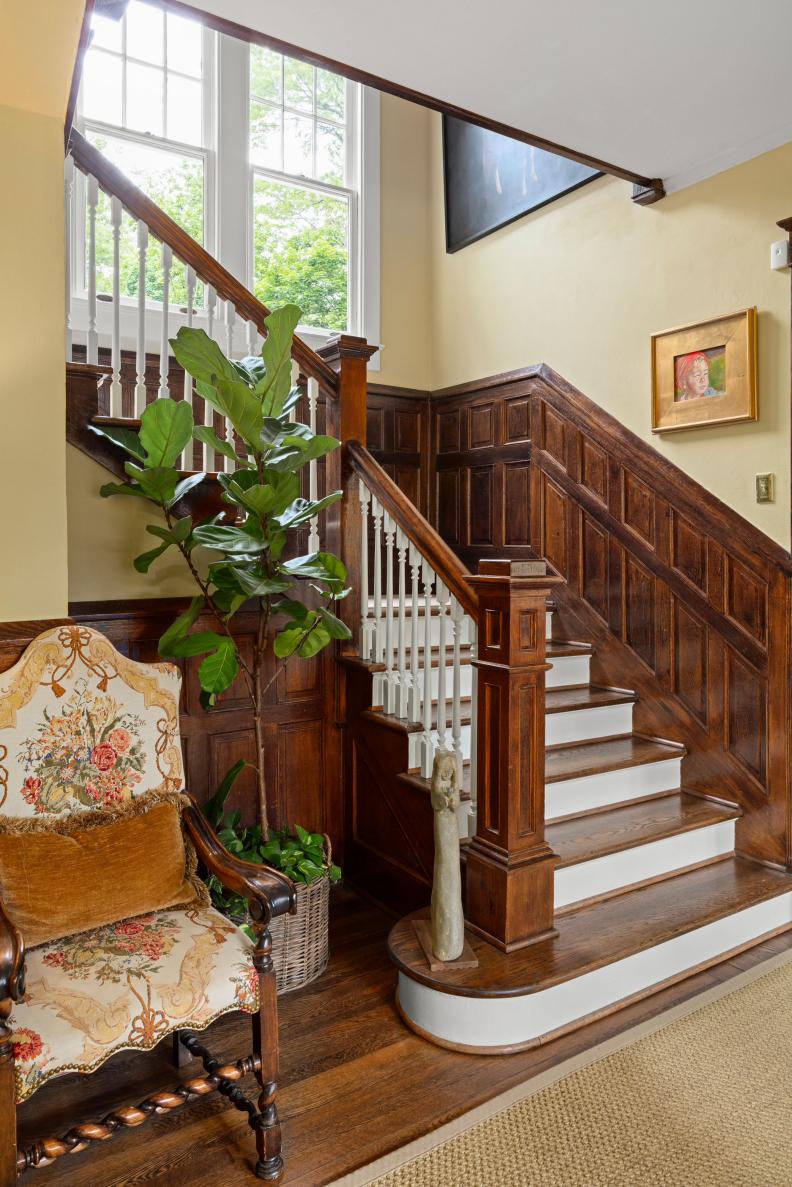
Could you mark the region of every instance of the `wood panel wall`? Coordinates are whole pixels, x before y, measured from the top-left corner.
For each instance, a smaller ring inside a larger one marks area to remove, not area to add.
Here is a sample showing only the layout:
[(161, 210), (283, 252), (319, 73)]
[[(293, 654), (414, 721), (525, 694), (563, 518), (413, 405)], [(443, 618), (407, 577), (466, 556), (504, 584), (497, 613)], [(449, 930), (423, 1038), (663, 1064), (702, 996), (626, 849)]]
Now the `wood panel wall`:
[(532, 371), (514, 373), (433, 393), (430, 403), (430, 518), (440, 533), (470, 568), (482, 557), (520, 556), (530, 546), (530, 379)]
[(423, 515), (428, 517), (429, 495), (429, 393), (424, 391), (370, 384), (368, 389), (367, 412), (367, 448)]
[(740, 852), (785, 866), (792, 857), (790, 830), (790, 598), (792, 563), (788, 554), (551, 371), (544, 369), (530, 381), (532, 440), (532, 543), (569, 583), (558, 595), (559, 605), (596, 643), (595, 677), (614, 684), (629, 679), (642, 693), (637, 712), (638, 729), (684, 742), (690, 751), (682, 766), (685, 786), (701, 794), (736, 801), (745, 812), (736, 829)]

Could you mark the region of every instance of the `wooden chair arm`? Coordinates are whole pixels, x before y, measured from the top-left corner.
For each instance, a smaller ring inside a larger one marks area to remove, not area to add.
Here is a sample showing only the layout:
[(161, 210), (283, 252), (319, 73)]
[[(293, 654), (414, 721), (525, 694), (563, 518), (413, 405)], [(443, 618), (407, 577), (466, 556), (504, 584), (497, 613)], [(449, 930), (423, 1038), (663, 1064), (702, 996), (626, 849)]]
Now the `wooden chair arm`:
[(20, 933), (8, 917), (0, 904), (0, 1018), (6, 1018), (10, 1012), (11, 1003), (21, 1000), (25, 991), (24, 943)]
[(230, 853), (222, 844), (193, 797), (188, 794), (189, 806), (183, 810), (184, 823), (199, 858), (206, 868), (220, 880), (226, 888), (238, 894), (256, 906), (255, 916), (267, 922), (273, 917), (295, 911), (296, 902), (295, 888), (290, 878), (268, 866), (245, 861)]

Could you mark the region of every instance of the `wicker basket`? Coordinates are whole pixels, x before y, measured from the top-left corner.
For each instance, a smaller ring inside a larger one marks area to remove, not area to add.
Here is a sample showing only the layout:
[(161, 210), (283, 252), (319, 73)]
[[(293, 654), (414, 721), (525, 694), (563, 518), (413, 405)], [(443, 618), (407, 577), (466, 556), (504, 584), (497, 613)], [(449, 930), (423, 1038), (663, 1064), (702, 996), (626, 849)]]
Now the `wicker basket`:
[[(273, 920), (270, 927), (273, 946), (272, 954), (276, 975), (278, 994), (284, 994), (305, 985), (320, 976), (327, 966), (329, 957), (328, 916), (330, 878), (326, 875), (315, 880), (309, 885), (302, 883), (296, 883), (296, 914), (282, 915)], [(329, 867), (332, 859), (330, 839), (325, 836), (326, 862)]]

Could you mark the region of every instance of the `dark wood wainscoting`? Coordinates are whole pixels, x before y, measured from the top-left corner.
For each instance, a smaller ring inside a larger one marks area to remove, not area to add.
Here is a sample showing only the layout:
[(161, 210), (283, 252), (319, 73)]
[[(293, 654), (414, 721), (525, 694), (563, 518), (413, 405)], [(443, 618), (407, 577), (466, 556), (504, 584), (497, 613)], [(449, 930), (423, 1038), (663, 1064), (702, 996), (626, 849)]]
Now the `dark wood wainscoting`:
[(530, 380), (534, 370), (509, 374), (433, 393), (430, 405), (431, 518), (436, 528), (469, 567), (487, 556), (518, 556), (530, 546)]
[(367, 448), (422, 514), (428, 517), (429, 495), (429, 392), (374, 384), (369, 384), (367, 403)]
[(790, 862), (790, 597), (792, 566), (790, 555), (546, 367), (532, 381), (532, 543), (569, 583), (555, 595), (561, 609), (585, 627), (596, 643), (595, 679), (605, 683), (624, 682), (625, 673), (641, 693), (636, 720), (638, 730), (684, 742), (690, 751), (683, 763), (683, 785), (701, 794), (736, 801), (745, 812), (737, 827), (737, 848), (750, 856), (782, 865)]
[[(341, 799), (341, 732), (336, 723), (336, 676), (338, 669), (331, 649), (310, 660), (293, 661), (286, 667), (268, 693), (265, 754), (267, 785), (274, 823), (298, 823), (329, 833), (339, 854), (343, 847), (343, 811)], [(217, 707), (207, 714), (199, 705), (198, 658), (180, 662), (183, 678), (180, 722), (185, 756), (187, 788), (203, 803), (211, 794), (230, 766), (240, 758), (255, 762), (254, 735), (249, 701), (241, 678), (219, 700)], [(158, 661), (157, 642), (161, 633), (187, 603), (176, 599), (123, 602), (74, 603), (70, 608), (71, 620), (91, 626), (105, 634), (122, 653), (142, 662)], [(0, 671), (14, 664), (34, 636), (59, 622), (0, 623)], [(253, 771), (245, 771), (238, 779), (228, 805), (240, 809), (247, 823), (255, 816), (255, 787)], [(253, 646), (254, 616), (243, 611), (235, 619), (235, 631), (244, 650), (247, 639)], [(199, 629), (210, 629), (213, 624), (209, 615), (198, 623)]]

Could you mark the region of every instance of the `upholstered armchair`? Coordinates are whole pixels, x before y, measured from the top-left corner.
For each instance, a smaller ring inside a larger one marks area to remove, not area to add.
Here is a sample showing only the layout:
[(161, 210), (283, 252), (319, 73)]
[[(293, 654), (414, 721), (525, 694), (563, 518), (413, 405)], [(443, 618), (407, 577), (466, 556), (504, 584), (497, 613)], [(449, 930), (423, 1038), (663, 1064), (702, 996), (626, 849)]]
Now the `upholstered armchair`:
[[(180, 674), (173, 665), (131, 662), (96, 631), (69, 625), (40, 634), (13, 668), (0, 675), (0, 1187), (10, 1187), (25, 1170), (82, 1150), (122, 1128), (143, 1125), (151, 1114), (181, 1107), (216, 1090), (247, 1115), (256, 1140), (255, 1175), (270, 1182), (281, 1179), (280, 1129), (275, 1102), (278, 1058), (276, 989), (268, 925), (272, 917), (294, 908), (294, 890), (289, 878), (269, 868), (243, 862), (226, 851), (185, 789), (178, 721)], [(15, 1108), (54, 1078), (67, 1072), (92, 1073), (120, 1049), (148, 1050), (173, 1035), (178, 1066), (200, 1057), (204, 1070), (173, 1088), (18, 1151)], [(252, 1015), (252, 1053), (221, 1067), (195, 1035), (223, 1014), (240, 1010)], [(211, 906), (206, 890), (196, 873), (198, 861), (249, 902), (255, 943)], [(239, 1083), (248, 1073), (257, 1077), (258, 1102), (246, 1097)]]

